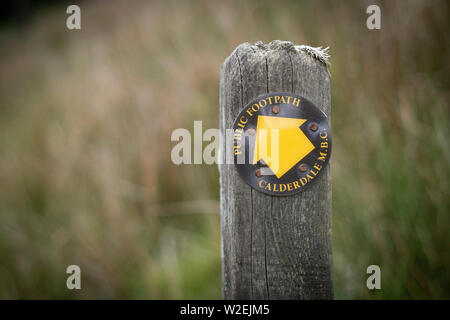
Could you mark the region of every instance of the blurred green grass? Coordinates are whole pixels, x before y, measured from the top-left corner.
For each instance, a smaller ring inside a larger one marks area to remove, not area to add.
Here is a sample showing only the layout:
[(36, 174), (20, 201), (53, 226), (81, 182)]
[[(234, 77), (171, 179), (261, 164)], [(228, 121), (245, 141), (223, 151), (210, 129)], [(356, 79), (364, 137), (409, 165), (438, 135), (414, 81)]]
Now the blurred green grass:
[[(220, 298), (220, 244), (218, 171), (215, 166), (174, 166), (170, 160), (170, 133), (178, 127), (192, 128), (194, 120), (203, 120), (203, 128), (218, 127), (218, 84), (220, 66), (228, 54), (240, 43), (279, 39), (301, 44), (331, 47), (333, 154), (333, 218), (334, 274), (336, 298), (450, 298), (449, 215), (449, 80), (448, 1), (382, 2), (382, 30), (372, 31), (365, 28), (367, 3), (356, 1), (338, 2), (327, 1), (241, 2), (197, 1), (193, 2), (87, 1), (82, 3), (82, 31), (70, 31), (65, 28), (65, 9), (56, 5), (36, 16), (27, 25), (2, 27), (0, 34), (0, 298), (116, 298), (207, 299)], [(65, 268), (77, 263), (82, 269), (82, 291), (67, 291)], [(382, 273), (382, 290), (370, 291), (366, 288), (366, 267), (371, 264), (380, 265)]]

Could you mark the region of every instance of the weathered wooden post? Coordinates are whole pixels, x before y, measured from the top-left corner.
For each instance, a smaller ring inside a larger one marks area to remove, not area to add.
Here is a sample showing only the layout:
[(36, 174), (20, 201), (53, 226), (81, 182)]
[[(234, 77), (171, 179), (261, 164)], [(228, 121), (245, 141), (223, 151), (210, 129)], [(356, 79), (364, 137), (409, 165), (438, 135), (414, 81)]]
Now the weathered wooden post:
[[(289, 196), (279, 197), (265, 194), (254, 189), (244, 182), (233, 164), (220, 164), (223, 298), (228, 299), (333, 299), (332, 268), (331, 212), (331, 177), (330, 166), (324, 166), (320, 177), (304, 191)], [(261, 95), (273, 92), (290, 92), (308, 99), (329, 117), (330, 113), (330, 86), (326, 53), (322, 50), (304, 46), (294, 46), (291, 42), (273, 41), (267, 46), (259, 42), (254, 45), (247, 43), (239, 45), (222, 65), (220, 87), (220, 124), (222, 136), (225, 137), (225, 130), (232, 128), (237, 116), (248, 103)], [(229, 147), (222, 138), (221, 147), (221, 163), (226, 161), (225, 157)]]

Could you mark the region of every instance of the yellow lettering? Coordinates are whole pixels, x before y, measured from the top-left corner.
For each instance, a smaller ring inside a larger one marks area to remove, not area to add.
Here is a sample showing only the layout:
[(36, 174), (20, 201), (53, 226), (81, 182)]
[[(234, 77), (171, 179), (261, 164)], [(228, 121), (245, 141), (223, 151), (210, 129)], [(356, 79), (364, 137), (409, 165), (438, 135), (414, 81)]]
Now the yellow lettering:
[(280, 99), (280, 96), (275, 96), (274, 99), (274, 103), (277, 104)]
[(260, 188), (264, 188), (265, 187), (261, 184), (266, 183), (267, 183), (265, 180), (261, 179), (258, 184)]
[(317, 158), (323, 162), (325, 162), (325, 161), (327, 154), (322, 152), (320, 152), (320, 157)]
[(306, 178), (305, 177), (301, 177), (303, 178), (299, 178), (301, 179), (299, 180), (303, 187), (307, 182), (308, 182)]

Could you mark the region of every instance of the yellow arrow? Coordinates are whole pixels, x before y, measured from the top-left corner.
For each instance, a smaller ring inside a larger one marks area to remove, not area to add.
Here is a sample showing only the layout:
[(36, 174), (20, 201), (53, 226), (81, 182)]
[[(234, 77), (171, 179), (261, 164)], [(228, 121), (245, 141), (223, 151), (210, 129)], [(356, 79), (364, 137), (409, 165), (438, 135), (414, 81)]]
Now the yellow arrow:
[(258, 116), (257, 123), (257, 131), (255, 145), (254, 149), (253, 164), (262, 159), (279, 179), (296, 164), (314, 149), (314, 146), (299, 127), (307, 120), (301, 119), (265, 116)]

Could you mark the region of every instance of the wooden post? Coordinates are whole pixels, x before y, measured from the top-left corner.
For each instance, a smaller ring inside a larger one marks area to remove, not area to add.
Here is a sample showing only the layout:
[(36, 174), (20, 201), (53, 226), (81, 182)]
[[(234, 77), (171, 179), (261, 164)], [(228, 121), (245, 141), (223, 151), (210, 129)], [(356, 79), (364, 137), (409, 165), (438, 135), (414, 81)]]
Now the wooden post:
[[(306, 190), (296, 195), (284, 197), (275, 197), (261, 193), (253, 189), (240, 178), (233, 164), (222, 164), (220, 169), (222, 252), (222, 273), (223, 295), (225, 299), (333, 299), (332, 270), (331, 212), (331, 173), (329, 165), (317, 181)], [(232, 128), (235, 118), (248, 102), (261, 95), (271, 92), (292, 92), (310, 100), (329, 117), (330, 113), (330, 85), (326, 62), (318, 57), (310, 47), (296, 46), (289, 42), (273, 41), (268, 46), (257, 42), (254, 46), (247, 43), (239, 45), (225, 61), (222, 67), (220, 85), (220, 124), (222, 136), (225, 137), (225, 130)], [(225, 139), (221, 141), (221, 161), (224, 163), (227, 150)]]

